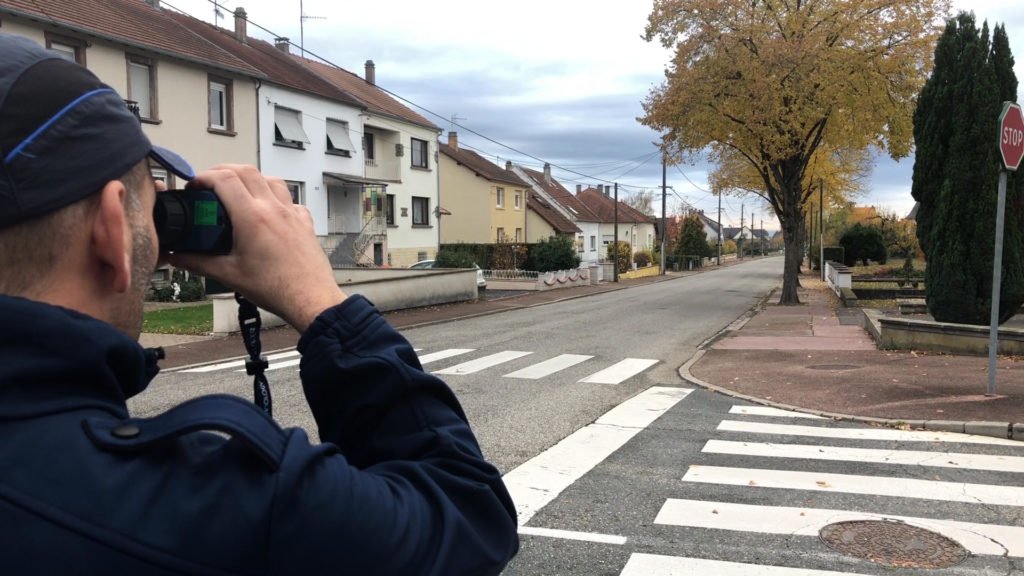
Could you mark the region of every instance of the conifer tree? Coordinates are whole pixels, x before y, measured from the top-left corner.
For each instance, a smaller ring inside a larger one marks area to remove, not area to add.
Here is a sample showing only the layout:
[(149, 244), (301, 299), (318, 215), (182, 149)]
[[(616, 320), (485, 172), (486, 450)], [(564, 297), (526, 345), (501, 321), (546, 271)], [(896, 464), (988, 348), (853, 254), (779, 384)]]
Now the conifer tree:
[[(987, 22), (978, 30), (973, 14), (963, 13), (949, 21), (936, 49), (934, 71), (920, 94), (914, 120), (916, 149), (912, 194), (920, 204), (918, 215), (918, 238), (928, 261), (926, 275), (928, 312), (938, 321), (987, 325), (990, 313), (999, 156), (996, 144), (997, 123), (1003, 100), (1015, 100), (1017, 82), (1012, 69), (1013, 61), (1004, 27), (997, 26), (991, 44)], [(1007, 234), (1004, 251), (1000, 322), (1007, 320), (1024, 302), (1024, 265), (1018, 212), (1007, 214)], [(1015, 181), (1008, 206), (1014, 206), (1019, 187)]]

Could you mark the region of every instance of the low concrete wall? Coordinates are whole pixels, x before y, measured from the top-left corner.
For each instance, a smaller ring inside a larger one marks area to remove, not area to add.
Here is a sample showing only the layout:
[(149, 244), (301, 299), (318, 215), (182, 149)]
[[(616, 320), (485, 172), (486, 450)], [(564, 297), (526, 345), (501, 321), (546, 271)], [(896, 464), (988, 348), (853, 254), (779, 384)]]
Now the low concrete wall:
[[(360, 294), (366, 297), (381, 311), (427, 306), (476, 299), (478, 295), (475, 269), (357, 269), (335, 269), (334, 274), (340, 288), (348, 295)], [(237, 305), (232, 294), (210, 296), (214, 304), (214, 333), (221, 334), (239, 331), (237, 317)], [(262, 325), (266, 328), (284, 325), (284, 320), (261, 309)]]
[[(905, 349), (931, 351), (957, 354), (988, 355), (989, 327), (884, 317), (878, 319), (880, 330), (878, 341), (880, 347), (886, 349)], [(998, 353), (1005, 355), (1024, 355), (1024, 330), (1013, 328), (1000, 328), (998, 332)]]
[(554, 289), (567, 288), (587, 285), (591, 285), (591, 268), (582, 268), (571, 270), (541, 273), (536, 282), (536, 290), (543, 291)]
[(633, 279), (660, 275), (660, 266), (656, 265), (649, 266), (620, 274), (620, 279)]

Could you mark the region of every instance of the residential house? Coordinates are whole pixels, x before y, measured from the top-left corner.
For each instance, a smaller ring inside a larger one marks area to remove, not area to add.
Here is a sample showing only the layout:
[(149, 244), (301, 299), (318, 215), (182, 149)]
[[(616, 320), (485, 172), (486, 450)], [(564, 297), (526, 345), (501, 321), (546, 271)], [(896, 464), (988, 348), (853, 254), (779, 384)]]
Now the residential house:
[(259, 70), (265, 76), (258, 88), (258, 108), (260, 165), (263, 171), (286, 180), (294, 202), (308, 206), (313, 219), (314, 229), (335, 267), (364, 264), (383, 264), (387, 240), (384, 211), (384, 199), (389, 182), (364, 179), (364, 153), (358, 143), (362, 134), (365, 104), (291, 58), (288, 38), (277, 38), (274, 44), (248, 36), (245, 10), (240, 8), (235, 11), (233, 32), (184, 15), (176, 14), (172, 16), (182, 26)]
[(702, 225), (708, 241), (711, 244), (717, 244), (719, 233), (719, 223), (706, 216), (703, 210), (697, 210), (690, 213), (697, 215)]
[[(361, 202), (365, 213), (383, 212), (387, 238), (385, 246), (375, 246), (375, 257), (394, 267), (406, 267), (420, 260), (434, 258), (439, 242), (439, 215), (443, 212), (439, 202), (438, 137), (442, 130), (425, 118), (402, 104), (376, 85), (375, 64), (368, 60), (365, 65), (365, 79), (344, 69), (293, 55), (294, 60), (364, 104), (360, 147), (364, 164), (363, 181), (359, 182), (346, 177), (337, 178), (328, 173), (324, 178), (334, 185), (328, 187), (328, 203), (340, 202), (348, 206)], [(374, 184), (368, 197), (355, 198), (344, 195), (350, 184)], [(384, 183), (387, 191), (374, 194)]]
[(600, 219), (568, 190), (551, 177), (551, 165), (546, 163), (542, 172), (512, 164), (508, 167), (529, 184), (538, 198), (578, 228), (575, 242), (582, 264), (593, 264), (601, 260), (603, 256), (598, 240), (600, 236)]
[(459, 148), (457, 132), (449, 132), (447, 144), (440, 143), (440, 201), (449, 214), (441, 219), (441, 244), (464, 243), (482, 244), (507, 242), (522, 243), (527, 242), (527, 200), (528, 184), (513, 172), (490, 161), (471, 150)]
[(655, 247), (656, 232), (655, 219), (633, 208), (622, 201), (618, 201), (618, 209), (616, 213), (616, 201), (611, 197), (611, 186), (583, 188), (578, 186), (576, 198), (599, 218), (599, 232), (602, 240), (600, 249), (606, 254), (606, 246), (615, 237), (616, 221), (618, 230), (618, 240), (630, 243), (632, 255), (642, 250), (650, 250)]
[[(261, 71), (180, 25), (170, 11), (161, 9), (157, 0), (0, 0), (0, 18), (4, 32), (26, 36), (93, 71), (99, 78), (117, 91), (140, 118), (143, 130), (153, 142), (178, 151), (200, 169), (223, 163), (257, 164), (258, 160), (256, 112), (256, 86), (266, 77)], [(161, 169), (154, 169), (154, 176), (167, 181), (170, 187), (181, 186)]]
[(575, 241), (582, 231), (568, 218), (555, 208), (549, 200), (539, 195), (536, 191), (528, 189), (526, 236), (528, 243), (536, 243), (557, 236), (566, 236)]

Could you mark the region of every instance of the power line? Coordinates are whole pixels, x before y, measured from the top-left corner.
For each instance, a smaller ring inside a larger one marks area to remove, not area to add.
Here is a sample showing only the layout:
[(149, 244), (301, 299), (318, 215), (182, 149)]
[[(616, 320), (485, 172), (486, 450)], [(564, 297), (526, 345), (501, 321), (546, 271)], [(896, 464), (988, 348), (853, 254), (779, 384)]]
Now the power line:
[[(378, 85), (374, 85), (377, 89), (409, 105), (419, 109), (439, 119), (481, 138), (518, 154), (554, 168), (594, 181), (602, 182), (614, 185), (614, 181), (600, 178), (570, 169), (563, 165), (554, 164), (485, 135), (454, 121), (451, 116), (447, 117), (433, 111)], [(299, 46), (289, 40), (289, 45), (299, 48), (303, 53), (321, 61), (330, 66), (343, 70), (344, 68), (312, 51)], [(247, 18), (248, 23), (275, 38), (280, 38), (281, 36), (253, 21)], [(163, 4), (183, 14), (191, 16), (186, 12), (175, 7), (164, 1)], [(619, 187), (642, 188), (636, 185), (619, 184)], [(207, 0), (207, 2), (217, 5), (217, 0)]]

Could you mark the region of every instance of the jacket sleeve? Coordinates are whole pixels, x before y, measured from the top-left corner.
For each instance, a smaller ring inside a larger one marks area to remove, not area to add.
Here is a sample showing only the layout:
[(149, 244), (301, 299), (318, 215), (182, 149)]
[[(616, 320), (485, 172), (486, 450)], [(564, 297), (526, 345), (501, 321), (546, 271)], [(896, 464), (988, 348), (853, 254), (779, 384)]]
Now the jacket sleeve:
[(411, 346), (364, 297), (354, 296), (320, 315), (299, 342), (303, 388), (324, 444), (311, 448), (302, 432), (292, 432), (280, 471), (273, 509), (270, 564), (288, 573), (403, 574), (498, 574), (519, 548), (515, 508), (496, 468), (485, 460), (454, 393), (440, 379), (423, 371)]

